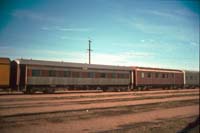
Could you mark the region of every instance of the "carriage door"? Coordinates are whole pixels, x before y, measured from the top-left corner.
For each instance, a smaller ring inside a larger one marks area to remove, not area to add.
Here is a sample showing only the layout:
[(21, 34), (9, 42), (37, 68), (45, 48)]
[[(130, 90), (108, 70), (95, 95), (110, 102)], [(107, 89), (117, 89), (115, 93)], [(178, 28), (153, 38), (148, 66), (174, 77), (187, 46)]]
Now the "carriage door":
[(24, 89), (24, 88), (26, 84), (25, 85), (26, 81), (25, 83), (26, 77), (26, 65), (22, 64), (20, 66), (20, 89)]

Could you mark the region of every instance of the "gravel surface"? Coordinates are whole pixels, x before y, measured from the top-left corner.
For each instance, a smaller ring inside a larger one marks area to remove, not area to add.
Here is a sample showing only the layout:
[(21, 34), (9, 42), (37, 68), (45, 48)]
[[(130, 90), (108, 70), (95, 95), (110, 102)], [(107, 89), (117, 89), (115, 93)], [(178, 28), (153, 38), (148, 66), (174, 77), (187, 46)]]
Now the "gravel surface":
[[(0, 133), (8, 133), (47, 132), (73, 132), (77, 133), (81, 132), (136, 132), (140, 131), (145, 132), (161, 131), (162, 129), (166, 131), (174, 132), (183, 127), (199, 115), (199, 89), (186, 89), (184, 90), (161, 90), (151, 91), (129, 92), (108, 92), (104, 93), (100, 92), (82, 93), (72, 93), (52, 94), (44, 95), (46, 94), (26, 95), (0, 95)], [(163, 128), (162, 126), (175, 122), (180, 123), (179, 125), (174, 124), (174, 127), (169, 130)], [(159, 130), (154, 130), (154, 126)], [(145, 127), (141, 125), (146, 125), (146, 129)], [(160, 125), (157, 123), (161, 122)]]

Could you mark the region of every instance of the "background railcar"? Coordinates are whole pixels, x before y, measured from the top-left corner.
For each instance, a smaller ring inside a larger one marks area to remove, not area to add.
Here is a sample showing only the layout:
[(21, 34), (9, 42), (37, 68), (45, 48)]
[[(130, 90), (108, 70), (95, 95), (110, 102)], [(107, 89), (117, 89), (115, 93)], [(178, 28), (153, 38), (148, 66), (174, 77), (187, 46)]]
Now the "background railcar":
[(29, 93), (32, 93), (37, 90), (45, 92), (53, 92), (57, 88), (61, 87), (73, 89), (85, 89), (83, 88), (90, 89), (99, 89), (106, 90), (110, 89), (119, 90), (128, 90), (130, 83), (130, 77), (131, 69), (128, 67), (115, 66), (86, 64), (76, 63), (59, 62), (45, 61), (33, 60), (19, 59), (12, 62), (15, 70), (15, 78), (13, 79), (15, 83), (15, 88), (19, 88), (20, 90), (24, 90)]
[(183, 82), (184, 84), (183, 78), (184, 80), (183, 73), (183, 72), (179, 70), (164, 69), (156, 68), (150, 68), (138, 67), (134, 67), (133, 69), (135, 77), (134, 85), (136, 89), (138, 88), (142, 89), (149, 88), (174, 88), (183, 87)]
[(0, 88), (5, 89), (5, 88), (9, 88), (10, 86), (10, 59), (8, 58), (0, 58)]
[(184, 73), (184, 87), (187, 88), (194, 88), (199, 87), (199, 71), (183, 71)]

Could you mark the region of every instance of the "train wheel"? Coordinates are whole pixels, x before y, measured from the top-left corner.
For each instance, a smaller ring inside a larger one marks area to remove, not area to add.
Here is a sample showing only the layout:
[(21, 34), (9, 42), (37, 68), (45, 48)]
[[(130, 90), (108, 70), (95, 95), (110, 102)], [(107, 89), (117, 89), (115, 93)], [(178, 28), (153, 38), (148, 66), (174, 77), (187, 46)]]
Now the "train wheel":
[(52, 88), (49, 90), (49, 94), (50, 92), (51, 94), (55, 92), (55, 90), (56, 89)]
[(97, 85), (96, 90), (102, 90), (100, 86), (98, 86)]
[(27, 91), (26, 89), (25, 94), (34, 94), (35, 93), (35, 89), (31, 88), (27, 88)]
[(51, 94), (55, 92), (55, 89), (53, 88), (45, 88), (43, 91), (43, 93), (47, 94)]

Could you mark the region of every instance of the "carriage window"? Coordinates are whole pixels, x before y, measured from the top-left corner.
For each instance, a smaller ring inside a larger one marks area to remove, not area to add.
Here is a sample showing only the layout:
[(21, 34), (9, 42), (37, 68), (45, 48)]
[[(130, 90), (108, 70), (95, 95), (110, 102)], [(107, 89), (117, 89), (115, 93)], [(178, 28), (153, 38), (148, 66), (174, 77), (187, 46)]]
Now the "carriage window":
[(149, 79), (151, 77), (151, 73), (148, 73), (147, 76)]
[(32, 70), (32, 76), (41, 76), (41, 74), (40, 70)]
[(112, 78), (116, 78), (116, 76), (117, 78), (116, 73), (112, 73)]
[(165, 78), (165, 74), (162, 74), (162, 78)]
[(192, 78), (194, 77), (190, 76), (190, 80), (194, 79)]
[(142, 72), (141, 75), (142, 78), (144, 78), (144, 72)]
[(125, 78), (129, 78), (129, 74), (125, 74)]
[(51, 77), (56, 76), (56, 71), (54, 70), (50, 70), (49, 72), (49, 76), (53, 76)]
[(119, 78), (125, 78), (126, 75), (124, 74), (119, 74)]
[(69, 71), (64, 71), (64, 77), (71, 77), (71, 72)]
[(155, 73), (155, 77), (158, 78), (159, 77), (159, 73)]
[(118, 74), (118, 78), (122, 78), (122, 74)]
[(106, 76), (106, 74), (105, 73), (101, 73), (100, 76), (101, 78), (105, 78)]
[(80, 73), (78, 72), (73, 72), (72, 75), (72, 77), (76, 77), (76, 78), (80, 77)]
[(93, 72), (89, 72), (88, 75), (89, 78), (94, 78), (95, 77), (95, 73)]

